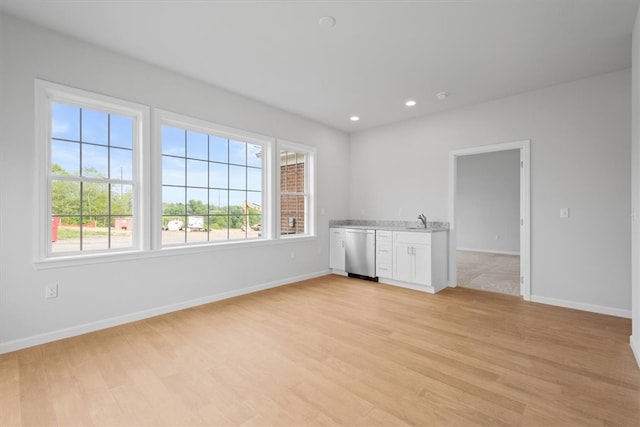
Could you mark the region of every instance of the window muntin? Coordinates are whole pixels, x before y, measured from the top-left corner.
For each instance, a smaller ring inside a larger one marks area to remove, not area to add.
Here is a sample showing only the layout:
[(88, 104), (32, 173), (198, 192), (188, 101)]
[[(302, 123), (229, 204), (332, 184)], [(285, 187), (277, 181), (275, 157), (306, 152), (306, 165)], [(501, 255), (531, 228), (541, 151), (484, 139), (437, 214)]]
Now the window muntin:
[(287, 143), (281, 143), (279, 149), (280, 198), (279, 222), (281, 236), (304, 235), (314, 234), (313, 195), (313, 169), (314, 153), (312, 149), (295, 144)]
[[(156, 110), (156, 149), (151, 150), (149, 134), (150, 114), (146, 106), (36, 79), (36, 123), (38, 174), (38, 233), (34, 234), (34, 251), (39, 267), (121, 259), (132, 251), (154, 252), (163, 248), (162, 232), (162, 200), (184, 196), (178, 215), (183, 217), (183, 228), (209, 227), (206, 243), (252, 241), (252, 233), (259, 235), (255, 240), (268, 240), (295, 235), (280, 235), (279, 212), (280, 193), (278, 171), (280, 159), (275, 148), (304, 155), (306, 188), (303, 194), (285, 194), (304, 197), (304, 209), (297, 208), (295, 216), (298, 227), (295, 236), (314, 235), (313, 208), (315, 151), (311, 148), (291, 143), (282, 144), (268, 137)], [(195, 242), (195, 233), (183, 230), (185, 234), (171, 249)], [(63, 226), (76, 222), (76, 233), (58, 232), (61, 217)], [(53, 247), (55, 221), (56, 240), (69, 239), (67, 248)], [(162, 125), (173, 128), (174, 134), (167, 132), (166, 147), (162, 146)], [(206, 200), (207, 215), (200, 221), (196, 213), (201, 213)], [(162, 173), (163, 161), (167, 163), (167, 174)], [(239, 229), (242, 238), (233, 240)], [(106, 230), (95, 230), (92, 225), (101, 226)], [(118, 256), (97, 256), (120, 252)], [(214, 229), (222, 232), (212, 237)], [(190, 251), (203, 245), (191, 246)], [(96, 237), (94, 231), (103, 231)]]
[(265, 192), (264, 155), (265, 143), (248, 139), (230, 137), (211, 130), (194, 130), (185, 124), (163, 123), (160, 127), (161, 144), (162, 188), (161, 194), (162, 206), (162, 246), (225, 241), (259, 239), (263, 238), (263, 201)]
[(49, 113), (49, 135), (48, 182), (47, 195), (51, 221), (51, 228), (48, 240), (48, 254), (68, 254), (130, 248), (136, 247), (132, 229), (136, 201), (134, 195), (136, 184), (134, 172), (134, 152), (137, 142), (135, 130), (138, 124), (136, 116), (129, 113), (103, 109), (92, 104), (89, 98), (87, 102), (51, 99), (48, 103)]

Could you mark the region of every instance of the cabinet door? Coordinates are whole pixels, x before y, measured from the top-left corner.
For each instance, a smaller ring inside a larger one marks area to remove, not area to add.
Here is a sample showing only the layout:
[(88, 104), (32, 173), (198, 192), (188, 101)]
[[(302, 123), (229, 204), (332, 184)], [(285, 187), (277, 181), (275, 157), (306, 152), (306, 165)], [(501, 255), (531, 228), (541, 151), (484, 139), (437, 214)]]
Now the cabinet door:
[(394, 280), (409, 282), (413, 282), (413, 256), (412, 247), (406, 244), (399, 243), (395, 243), (394, 246), (393, 275)]
[(338, 228), (330, 228), (330, 253), (329, 268), (344, 271), (346, 267), (345, 242), (345, 230)]
[(428, 286), (432, 286), (431, 265), (431, 245), (414, 245), (414, 275), (413, 282), (417, 284)]

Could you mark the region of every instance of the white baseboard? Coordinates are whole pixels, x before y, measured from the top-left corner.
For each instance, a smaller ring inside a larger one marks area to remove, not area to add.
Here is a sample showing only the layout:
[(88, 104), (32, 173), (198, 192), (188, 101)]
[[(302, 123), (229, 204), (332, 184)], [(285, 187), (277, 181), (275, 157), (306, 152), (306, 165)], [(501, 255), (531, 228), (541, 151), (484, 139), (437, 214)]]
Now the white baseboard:
[(589, 304), (566, 300), (531, 295), (530, 301), (534, 302), (580, 310), (619, 317), (627, 318), (631, 319), (632, 315), (631, 310), (628, 310), (610, 307)]
[(639, 368), (640, 368), (640, 341), (637, 340), (633, 335), (631, 336), (630, 337), (630, 346), (634, 355)]
[(327, 275), (331, 272), (328, 270), (284, 279), (236, 290), (228, 291), (199, 298), (119, 316), (96, 321), (80, 325), (6, 342), (0, 344), (0, 354), (6, 353), (75, 336), (148, 318), (218, 301), (259, 291), (290, 284), (305, 280)]
[(458, 251), (472, 252), (487, 253), (492, 254), (511, 255), (515, 255), (519, 256), (521, 252), (517, 251), (505, 251), (491, 250), (483, 249), (465, 248), (461, 248), (459, 247), (455, 249)]

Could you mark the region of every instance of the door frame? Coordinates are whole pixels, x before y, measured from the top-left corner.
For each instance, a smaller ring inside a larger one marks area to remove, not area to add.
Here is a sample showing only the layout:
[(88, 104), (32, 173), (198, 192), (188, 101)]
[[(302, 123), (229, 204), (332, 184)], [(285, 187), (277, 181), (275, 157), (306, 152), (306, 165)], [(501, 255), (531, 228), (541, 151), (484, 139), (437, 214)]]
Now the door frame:
[(474, 147), (450, 151), (449, 156), (449, 264), (449, 287), (457, 287), (457, 266), (456, 259), (457, 237), (456, 217), (455, 212), (456, 206), (455, 197), (457, 189), (457, 159), (462, 156), (518, 149), (520, 153), (520, 293), (524, 300), (531, 301), (531, 282), (530, 278), (531, 266), (530, 194), (530, 140), (522, 140), (513, 142)]

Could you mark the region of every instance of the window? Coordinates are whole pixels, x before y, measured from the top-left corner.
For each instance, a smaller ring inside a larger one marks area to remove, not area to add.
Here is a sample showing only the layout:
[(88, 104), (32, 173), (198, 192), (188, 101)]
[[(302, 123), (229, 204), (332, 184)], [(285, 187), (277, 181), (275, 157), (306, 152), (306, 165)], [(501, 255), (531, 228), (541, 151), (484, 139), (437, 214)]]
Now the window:
[(265, 237), (264, 211), (266, 190), (265, 172), (267, 167), (264, 154), (269, 145), (269, 141), (256, 136), (239, 132), (232, 134), (227, 130), (215, 125), (167, 113), (160, 113), (161, 159), (162, 246), (172, 245), (239, 240), (260, 239)]
[[(150, 136), (150, 108), (140, 105), (36, 79), (36, 138), (38, 142), (39, 220), (36, 247), (37, 259), (45, 264), (62, 265), (101, 259), (117, 259), (132, 251), (156, 253), (181, 247), (236, 242), (262, 241), (314, 235), (314, 170), (315, 152), (312, 148), (251, 133), (155, 109), (153, 151)], [(118, 257), (103, 258), (94, 255), (121, 253)]]
[(296, 235), (306, 235), (315, 234), (313, 201), (313, 170), (315, 154), (312, 149), (300, 145), (282, 141), (279, 145), (280, 192), (280, 232), (281, 236)]
[(139, 193), (139, 168), (136, 164), (139, 154), (141, 142), (141, 121), (145, 111), (144, 107), (74, 89), (37, 81), (41, 115), (47, 119), (41, 120), (43, 139), (46, 147), (43, 165), (46, 177), (46, 215), (44, 256), (50, 256), (138, 249), (141, 233), (135, 232), (141, 221), (137, 214), (140, 208)]

